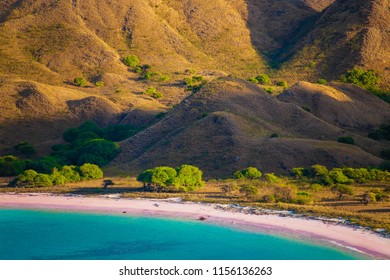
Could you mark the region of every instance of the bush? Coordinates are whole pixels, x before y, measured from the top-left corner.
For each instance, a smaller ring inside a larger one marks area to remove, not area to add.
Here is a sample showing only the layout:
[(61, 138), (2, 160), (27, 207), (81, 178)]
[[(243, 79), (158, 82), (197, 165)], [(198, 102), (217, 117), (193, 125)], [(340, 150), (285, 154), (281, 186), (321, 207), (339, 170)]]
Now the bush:
[(87, 81), (82, 77), (76, 77), (74, 80), (74, 84), (79, 87), (83, 87), (87, 86)]
[(314, 199), (307, 195), (298, 194), (294, 200), (292, 201), (296, 204), (303, 205), (313, 205), (314, 203)]
[(256, 80), (257, 80), (259, 84), (266, 85), (270, 85), (271, 83), (271, 81), (268, 75), (264, 74), (260, 74), (262, 75), (258, 75), (256, 78)]
[(272, 88), (264, 88), (264, 89), (268, 94), (272, 95), (273, 93), (273, 92)]
[(78, 167), (74, 166), (70, 166), (64, 165), (61, 169), (60, 173), (65, 179), (66, 180), (65, 183), (74, 182), (80, 181), (81, 179), (80, 175), (77, 171), (76, 168)]
[(269, 203), (273, 203), (277, 200), (276, 199), (274, 195), (265, 195), (263, 198), (264, 202)]
[(80, 171), (80, 174), (82, 179), (98, 179), (103, 178), (103, 172), (97, 165), (88, 163), (86, 163), (79, 167)]
[(96, 87), (104, 87), (104, 85), (105, 85), (103, 81), (97, 81), (95, 84)]
[(329, 176), (334, 183), (338, 183), (343, 184), (349, 183), (350, 181), (348, 177), (344, 175), (342, 170), (338, 168), (334, 168), (329, 172)]
[(77, 148), (78, 156), (77, 164), (81, 165), (85, 163), (90, 163), (98, 165), (103, 166), (107, 164), (119, 153), (120, 149), (118, 145), (114, 142), (103, 139), (93, 139), (87, 141), (83, 143)]
[(319, 84), (326, 85), (328, 83), (326, 79), (318, 79), (316, 83)]
[(272, 133), (274, 134), (271, 134), (270, 138), (277, 138), (280, 136), (276, 133)]
[(337, 139), (337, 142), (342, 143), (348, 144), (351, 145), (355, 145), (355, 142), (353, 138), (348, 136), (346, 137), (341, 137)]
[(207, 82), (204, 78), (203, 76), (193, 76), (190, 78), (186, 78), (183, 80), (186, 86), (187, 86), (186, 90), (191, 91), (195, 93), (199, 91)]
[(14, 149), (18, 152), (26, 156), (31, 156), (35, 154), (36, 152), (34, 147), (28, 142), (22, 142), (14, 146)]
[(127, 66), (133, 68), (137, 66), (140, 62), (139, 58), (138, 57), (134, 55), (131, 55), (123, 58), (123, 63)]
[(6, 176), (4, 177), (13, 176), (20, 174), (25, 170), (26, 162), (18, 159), (17, 157), (9, 155), (11, 156), (8, 156), (0, 157), (0, 176)]
[(372, 70), (366, 70), (355, 68), (351, 70), (350, 70), (344, 75), (341, 77), (342, 82), (354, 84), (368, 90), (375, 90), (377, 87), (380, 81), (380, 79), (376, 72)]
[(234, 178), (239, 179), (251, 179), (249, 180), (261, 178), (262, 174), (257, 168), (253, 167), (248, 167), (248, 168), (238, 171), (234, 173)]
[(311, 190), (315, 192), (319, 192), (322, 191), (323, 188), (322, 185), (318, 184), (312, 184), (310, 187)]
[(278, 177), (273, 173), (267, 173), (266, 172), (265, 177), (267, 181), (267, 182), (272, 183), (276, 183), (280, 182), (280, 178)]
[(156, 99), (163, 97), (163, 94), (162, 93), (157, 91), (157, 89), (153, 87), (149, 87), (144, 93), (150, 96), (151, 96)]
[(29, 169), (18, 175), (14, 184), (17, 187), (32, 187), (36, 184), (34, 183), (35, 178), (38, 174), (36, 171)]
[(312, 176), (314, 177), (317, 182), (323, 185), (332, 185), (333, 183), (332, 179), (330, 178), (328, 169), (324, 166), (316, 164), (318, 165), (312, 165), (311, 170)]
[(285, 202), (290, 202), (294, 200), (296, 196), (297, 190), (298, 189), (294, 186), (278, 186), (274, 187), (274, 196), (276, 200), (276, 201)]
[(302, 179), (304, 176), (305, 168), (301, 167), (296, 167), (298, 168), (293, 168), (291, 169), (291, 173), (294, 177), (298, 179)]
[(284, 88), (288, 88), (288, 84), (287, 81), (278, 81), (276, 84), (276, 85)]
[(50, 177), (51, 177), (51, 182), (52, 180), (53, 185), (64, 185), (67, 181), (67, 179), (56, 169), (54, 169)]
[(248, 79), (248, 81), (255, 84), (259, 84), (259, 81), (254, 77), (252, 77)]
[(34, 181), (34, 186), (37, 187), (49, 187), (53, 186), (53, 183), (50, 175), (46, 174), (39, 173), (35, 176)]

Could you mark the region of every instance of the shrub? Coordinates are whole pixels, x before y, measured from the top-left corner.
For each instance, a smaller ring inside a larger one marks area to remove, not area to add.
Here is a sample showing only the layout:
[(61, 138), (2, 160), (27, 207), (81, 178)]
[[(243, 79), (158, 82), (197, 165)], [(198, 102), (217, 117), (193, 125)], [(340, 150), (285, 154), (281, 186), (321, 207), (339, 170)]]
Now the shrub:
[(348, 177), (344, 175), (342, 170), (338, 168), (333, 168), (329, 173), (329, 175), (331, 179), (334, 183), (338, 183), (342, 184), (349, 183), (350, 181)]
[(98, 179), (103, 178), (103, 172), (97, 165), (88, 163), (86, 163), (79, 167), (80, 171), (80, 174), (82, 179)]
[(270, 138), (277, 138), (280, 136), (276, 133), (272, 133), (274, 134), (271, 134)]
[(103, 166), (107, 164), (118, 154), (120, 150), (119, 146), (115, 143), (104, 139), (93, 139), (85, 142), (80, 145), (77, 149), (78, 154), (79, 154), (77, 162), (80, 166), (85, 163), (89, 163), (96, 164), (100, 166)]
[(262, 75), (258, 75), (255, 79), (257, 80), (259, 84), (266, 85), (270, 85), (271, 83), (271, 81), (268, 75), (264, 74), (260, 74)]
[(186, 86), (187, 86), (186, 90), (191, 91), (195, 93), (199, 91), (207, 82), (204, 78), (204, 77), (199, 75), (197, 76), (193, 76), (190, 78), (186, 78), (183, 80)]
[(305, 168), (301, 167), (296, 167), (298, 168), (293, 168), (291, 169), (291, 173), (295, 178), (300, 179), (304, 177), (304, 174)]
[(280, 182), (280, 178), (278, 177), (273, 173), (267, 173), (266, 172), (265, 177), (267, 181), (267, 182), (272, 183), (276, 183)]
[(103, 81), (97, 81), (95, 84), (96, 87), (104, 87), (104, 85), (105, 85)]
[(314, 204), (314, 202), (313, 198), (307, 195), (298, 194), (294, 200), (292, 201), (296, 204), (303, 205), (310, 205)]
[(285, 202), (289, 202), (294, 200), (296, 196), (297, 190), (298, 189), (294, 186), (278, 186), (274, 187), (274, 196), (276, 200), (276, 201)]
[(34, 147), (28, 142), (22, 142), (14, 146), (14, 149), (18, 152), (26, 156), (31, 156), (35, 154), (36, 152)]
[(301, 107), (303, 108), (301, 109), (305, 110), (305, 111), (310, 113), (311, 112), (311, 108), (308, 106), (305, 105)]
[(263, 198), (264, 202), (269, 203), (273, 203), (277, 200), (276, 199), (274, 195), (265, 195)]
[(163, 94), (157, 91), (157, 89), (153, 87), (149, 87), (144, 93), (157, 99), (163, 97)]
[(51, 177), (51, 182), (52, 180), (53, 185), (62, 185), (66, 183), (67, 181), (67, 179), (56, 169), (54, 169), (50, 177)]
[(134, 55), (131, 55), (123, 58), (123, 63), (127, 66), (133, 68), (137, 66), (140, 62), (139, 58), (138, 57)]
[(72, 182), (76, 182), (81, 180), (80, 174), (78, 173), (76, 169), (78, 167), (74, 166), (70, 166), (64, 165), (61, 169), (60, 174), (64, 176), (65, 180), (66, 180), (65, 183)]
[(14, 183), (16, 187), (25, 187), (23, 186), (30, 187), (28, 186), (32, 187), (36, 184), (34, 183), (35, 177), (39, 174), (35, 171), (30, 169), (25, 171), (24, 172), (17, 176), (15, 183)]
[(316, 164), (318, 165), (313, 165), (311, 168), (311, 172), (314, 178), (316, 179), (317, 183), (319, 183), (325, 185), (332, 185), (333, 183), (332, 179), (330, 178), (328, 169), (324, 166), (320, 165)]
[(259, 84), (259, 81), (254, 77), (252, 77), (248, 79), (248, 81), (255, 84)]
[(276, 84), (276, 85), (281, 87), (286, 88), (288, 87), (288, 85), (287, 81), (278, 81)]
[(17, 175), (21, 173), (25, 170), (26, 162), (18, 159), (17, 157), (11, 155), (9, 156), (0, 157), (0, 176), (4, 176), (8, 177), (9, 176), (13, 176)]
[(39, 187), (51, 187), (53, 184), (52, 180), (50, 175), (46, 174), (39, 173), (35, 176), (34, 181), (34, 186)]
[(353, 138), (348, 136), (346, 137), (341, 137), (337, 139), (337, 142), (342, 143), (348, 144), (351, 145), (355, 145), (355, 142)]
[(368, 90), (375, 90), (377, 87), (380, 81), (380, 79), (376, 72), (372, 70), (366, 70), (355, 68), (351, 70), (350, 70), (344, 75), (341, 77), (342, 82), (354, 84)]
[(83, 87), (87, 86), (87, 81), (82, 77), (76, 77), (74, 80), (74, 84), (79, 87)]
[(257, 168), (253, 167), (248, 167), (248, 168), (238, 171), (234, 173), (234, 178), (239, 179), (251, 179), (249, 180), (261, 178), (262, 174)]
[(326, 79), (318, 79), (316, 83), (319, 84), (326, 85), (328, 83)]
[(264, 88), (264, 89), (268, 94), (272, 95), (273, 93), (273, 92), (272, 88)]
[(323, 188), (322, 185), (318, 184), (312, 184), (310, 187), (311, 190), (315, 192), (319, 192), (322, 191)]
[(60, 165), (57, 158), (50, 156), (45, 156), (47, 157), (43, 157), (31, 162), (32, 163), (28, 164), (28, 167), (38, 172), (49, 174), (53, 171), (54, 168), (58, 168), (62, 165)]

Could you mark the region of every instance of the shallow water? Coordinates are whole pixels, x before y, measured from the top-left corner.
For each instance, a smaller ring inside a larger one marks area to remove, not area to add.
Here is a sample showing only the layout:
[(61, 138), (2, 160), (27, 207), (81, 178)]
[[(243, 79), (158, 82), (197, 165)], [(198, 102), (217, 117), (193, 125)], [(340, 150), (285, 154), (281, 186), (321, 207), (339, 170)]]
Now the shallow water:
[(197, 221), (186, 221), (169, 219), (99, 214), (47, 211), (0, 209), (0, 259), (18, 260), (22, 259), (29, 260), (35, 259), (42, 260), (154, 260), (260, 260), (329, 260), (362, 259), (361, 255), (345, 252), (339, 249), (273, 235), (247, 232)]

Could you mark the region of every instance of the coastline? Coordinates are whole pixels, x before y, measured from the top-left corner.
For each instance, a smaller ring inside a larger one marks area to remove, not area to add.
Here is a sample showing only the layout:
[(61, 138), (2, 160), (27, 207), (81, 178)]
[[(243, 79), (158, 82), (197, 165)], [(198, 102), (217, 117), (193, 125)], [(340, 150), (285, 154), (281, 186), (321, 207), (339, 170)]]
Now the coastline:
[(286, 216), (282, 215), (259, 213), (255, 214), (241, 209), (233, 209), (227, 205), (209, 204), (177, 201), (170, 199), (165, 200), (149, 199), (128, 199), (120, 198), (114, 195), (101, 197), (91, 197), (71, 195), (38, 194), (34, 193), (22, 194), (10, 194), (0, 194), (0, 208), (31, 209), (85, 212), (110, 213), (114, 214), (173, 218), (189, 220), (194, 220), (242, 229), (256, 232), (281, 235), (287, 237), (311, 241), (365, 254), (376, 259), (383, 259), (390, 260), (390, 239), (381, 236), (370, 231), (339, 224), (335, 224), (320, 220)]

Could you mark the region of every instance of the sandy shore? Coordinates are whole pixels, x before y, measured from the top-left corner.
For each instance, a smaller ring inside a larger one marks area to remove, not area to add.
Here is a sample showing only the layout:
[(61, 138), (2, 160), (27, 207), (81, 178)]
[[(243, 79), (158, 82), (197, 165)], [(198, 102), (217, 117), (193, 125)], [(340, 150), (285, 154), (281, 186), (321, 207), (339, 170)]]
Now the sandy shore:
[(283, 217), (276, 215), (259, 215), (247, 214), (235, 211), (227, 211), (222, 209), (225, 207), (210, 204), (194, 203), (181, 203), (164, 200), (132, 199), (119, 199), (114, 197), (104, 197), (100, 198), (77, 196), (58, 196), (47, 194), (0, 194), (0, 207), (5, 208), (46, 209), (73, 211), (89, 211), (94, 212), (117, 213), (123, 215), (136, 215), (166, 217), (196, 220), (202, 219), (206, 222), (237, 227), (248, 230), (269, 233), (274, 233), (297, 238), (309, 239), (317, 242), (330, 244), (361, 252), (377, 259), (390, 259), (390, 239), (385, 238), (366, 230), (356, 229), (342, 225), (329, 224), (323, 221), (288, 217)]

